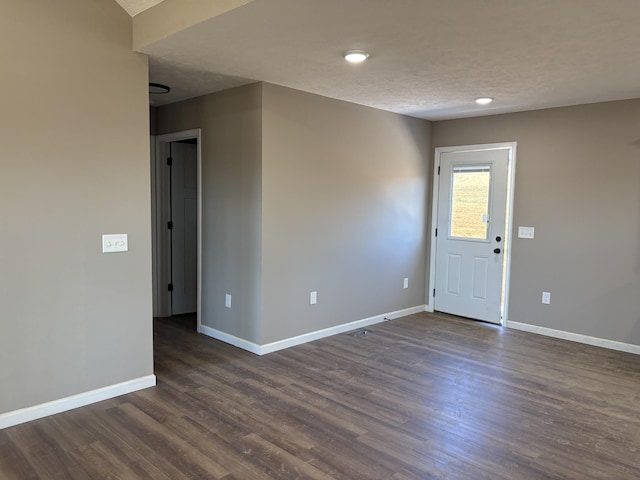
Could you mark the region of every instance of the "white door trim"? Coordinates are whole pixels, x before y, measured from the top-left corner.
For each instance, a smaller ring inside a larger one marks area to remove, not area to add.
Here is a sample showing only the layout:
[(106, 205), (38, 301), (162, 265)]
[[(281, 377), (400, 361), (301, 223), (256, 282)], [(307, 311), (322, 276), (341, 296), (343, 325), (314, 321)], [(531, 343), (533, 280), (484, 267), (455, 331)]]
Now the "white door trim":
[(439, 181), (438, 170), (440, 163), (440, 158), (443, 153), (464, 152), (484, 150), (509, 149), (510, 153), (508, 163), (507, 190), (507, 221), (504, 247), (505, 257), (504, 292), (501, 303), (501, 326), (507, 326), (510, 277), (513, 212), (517, 142), (501, 142), (503, 143), (482, 144), (462, 146), (440, 147), (435, 148), (434, 161), (432, 195), (432, 207), (430, 223), (431, 232), (430, 249), (430, 260), (426, 296), (426, 311), (434, 312), (434, 300), (433, 291), (435, 287), (436, 241), (435, 231), (437, 224)]
[(201, 315), (202, 293), (201, 289), (202, 281), (202, 169), (201, 142), (201, 129), (195, 129), (155, 136), (155, 161), (151, 164), (152, 192), (152, 224), (154, 252), (154, 274), (153, 285), (155, 302), (154, 307), (154, 316), (170, 316), (170, 298), (167, 289), (170, 260), (168, 253), (169, 232), (166, 227), (168, 220), (168, 197), (165, 193), (168, 186), (168, 172), (164, 167), (166, 163), (163, 144), (181, 140), (197, 139), (197, 220), (198, 224), (197, 245), (197, 328), (200, 333), (202, 322)]

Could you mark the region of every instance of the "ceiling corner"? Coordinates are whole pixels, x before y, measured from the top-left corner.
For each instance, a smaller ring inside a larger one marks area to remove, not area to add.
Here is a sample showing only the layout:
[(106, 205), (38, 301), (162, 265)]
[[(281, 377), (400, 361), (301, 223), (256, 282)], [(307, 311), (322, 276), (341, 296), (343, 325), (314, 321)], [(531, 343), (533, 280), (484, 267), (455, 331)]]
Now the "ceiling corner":
[(117, 3), (132, 17), (160, 3), (165, 0), (116, 0)]

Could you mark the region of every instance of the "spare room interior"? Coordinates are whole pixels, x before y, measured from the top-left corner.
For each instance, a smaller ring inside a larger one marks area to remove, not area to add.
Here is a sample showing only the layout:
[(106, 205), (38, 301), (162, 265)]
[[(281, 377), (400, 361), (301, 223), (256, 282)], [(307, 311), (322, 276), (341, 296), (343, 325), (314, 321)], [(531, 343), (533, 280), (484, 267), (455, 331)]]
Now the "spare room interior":
[(640, 479), (640, 64), (640, 6), (632, 0), (489, 1), (464, 0), (4, 0), (0, 17), (2, 151), (0, 252), (2, 320), (0, 334), (0, 478), (389, 479)]

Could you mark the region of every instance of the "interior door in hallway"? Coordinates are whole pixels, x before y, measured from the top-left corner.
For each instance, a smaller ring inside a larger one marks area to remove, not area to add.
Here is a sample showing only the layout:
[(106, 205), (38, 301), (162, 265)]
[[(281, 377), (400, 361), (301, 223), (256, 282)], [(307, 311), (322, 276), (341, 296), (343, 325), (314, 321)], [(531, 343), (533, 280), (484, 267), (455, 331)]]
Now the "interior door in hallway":
[(500, 324), (503, 289), (504, 252), (508, 190), (508, 171), (510, 150), (506, 148), (483, 150), (441, 151), (436, 157), (439, 162), (434, 309), (439, 311)]
[(171, 143), (171, 156), (172, 160), (170, 180), (171, 186), (171, 282), (173, 289), (171, 296), (171, 315), (176, 315), (196, 312), (197, 308), (197, 161), (197, 144), (178, 141)]

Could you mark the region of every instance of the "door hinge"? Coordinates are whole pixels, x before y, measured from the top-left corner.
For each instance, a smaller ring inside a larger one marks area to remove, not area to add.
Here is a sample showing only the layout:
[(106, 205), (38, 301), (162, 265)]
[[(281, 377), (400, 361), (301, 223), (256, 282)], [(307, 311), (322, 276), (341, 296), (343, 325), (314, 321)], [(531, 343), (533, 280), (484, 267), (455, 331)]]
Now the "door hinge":
[(437, 174), (440, 175), (440, 166), (438, 166), (438, 169)]
[(171, 292), (174, 290), (174, 287), (172, 283), (171, 283), (169, 284), (168, 285), (168, 291)]
[(436, 290), (434, 287), (433, 292), (433, 296), (434, 298), (436, 294)]
[(168, 157), (167, 160), (167, 164), (168, 166), (172, 166), (172, 164), (173, 162), (171, 157)]
[(436, 227), (435, 232), (435, 236), (436, 238), (438, 234), (438, 230)]
[(173, 223), (174, 222), (170, 221), (168, 223), (168, 229), (171, 230), (173, 229)]

